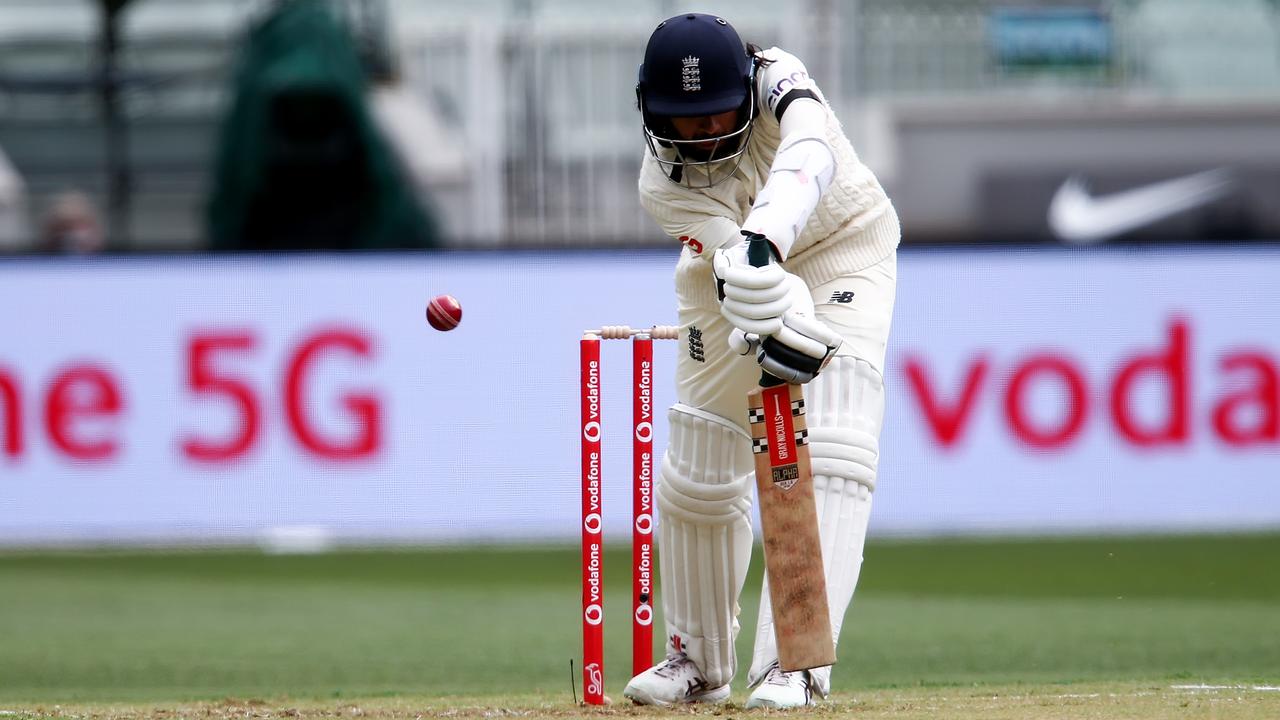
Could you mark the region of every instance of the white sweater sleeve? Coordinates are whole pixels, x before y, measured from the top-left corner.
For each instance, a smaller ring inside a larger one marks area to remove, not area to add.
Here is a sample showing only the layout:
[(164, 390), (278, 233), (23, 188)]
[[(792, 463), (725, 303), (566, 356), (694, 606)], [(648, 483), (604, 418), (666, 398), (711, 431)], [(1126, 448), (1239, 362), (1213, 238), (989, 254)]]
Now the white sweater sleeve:
[(679, 186), (668, 180), (651, 157), (646, 156), (639, 181), (639, 193), (641, 205), (665, 234), (681, 242), (695, 254), (709, 257), (715, 249), (742, 241), (740, 227), (734, 219), (734, 209), (725, 204), (725, 199)]
[(783, 66), (771, 72), (775, 76), (782, 75), (782, 80), (772, 80), (773, 89), (768, 89), (772, 77), (766, 76), (766, 95), (769, 111), (782, 114), (779, 119), (781, 140), (766, 182), (756, 198), (751, 211), (743, 223), (743, 230), (765, 235), (774, 246), (780, 258), (785, 259), (836, 172), (835, 155), (826, 138), (827, 109), (799, 60), (788, 54), (774, 64)]

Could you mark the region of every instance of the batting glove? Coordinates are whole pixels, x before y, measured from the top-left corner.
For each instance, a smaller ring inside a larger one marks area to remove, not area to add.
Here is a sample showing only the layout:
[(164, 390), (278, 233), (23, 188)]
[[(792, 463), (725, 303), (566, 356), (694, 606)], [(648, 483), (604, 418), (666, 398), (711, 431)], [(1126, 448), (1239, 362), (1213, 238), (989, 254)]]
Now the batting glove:
[(747, 243), (743, 242), (726, 248), (716, 249), (713, 258), (713, 273), (716, 279), (721, 314), (735, 327), (744, 332), (763, 336), (776, 334), (783, 329), (782, 315), (803, 297), (808, 298), (808, 290), (803, 281), (787, 272), (774, 261), (760, 267), (753, 267), (747, 258)]

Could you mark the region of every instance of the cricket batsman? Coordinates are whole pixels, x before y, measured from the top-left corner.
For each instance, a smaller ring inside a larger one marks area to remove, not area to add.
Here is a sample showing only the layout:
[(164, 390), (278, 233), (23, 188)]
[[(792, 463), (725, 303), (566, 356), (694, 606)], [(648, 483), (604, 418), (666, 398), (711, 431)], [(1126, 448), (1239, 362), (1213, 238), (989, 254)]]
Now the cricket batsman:
[[(896, 212), (873, 173), (860, 161), (825, 98), (799, 59), (780, 49), (745, 45), (728, 21), (708, 14), (682, 14), (659, 24), (650, 37), (639, 73), (637, 96), (647, 148), (638, 184), (642, 205), (667, 235), (684, 243), (674, 274), (679, 322), (685, 346), (677, 364), (677, 402), (669, 411), (669, 440), (657, 485), (659, 568), (667, 636), (666, 659), (630, 680), (623, 693), (637, 703), (659, 705), (727, 700), (735, 673), (739, 602), (752, 548), (753, 459), (749, 446), (746, 395), (764, 371), (804, 388), (821, 548), (833, 631), (836, 640), (858, 579), (876, 475), (884, 404), (884, 366), (896, 285), (896, 251), (901, 233)], [(830, 667), (784, 674), (779, 667), (767, 587), (762, 598), (746, 707), (790, 708), (811, 705), (830, 691)], [(754, 268), (746, 257), (747, 238), (766, 237), (773, 255), (769, 264)]]

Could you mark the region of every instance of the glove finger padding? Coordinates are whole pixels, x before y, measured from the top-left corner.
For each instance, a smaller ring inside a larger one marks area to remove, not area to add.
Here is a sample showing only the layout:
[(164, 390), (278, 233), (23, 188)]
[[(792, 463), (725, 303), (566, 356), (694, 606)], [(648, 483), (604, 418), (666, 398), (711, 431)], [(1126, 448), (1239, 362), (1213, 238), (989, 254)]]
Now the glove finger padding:
[(843, 339), (822, 322), (803, 314), (788, 312), (782, 316), (782, 327), (774, 336), (779, 343), (818, 360), (824, 360), (832, 349), (840, 346)]
[[(731, 315), (758, 321), (774, 319), (779, 318), (790, 309), (792, 303), (790, 298), (784, 296), (767, 302), (761, 303), (746, 302), (726, 296), (721, 303), (721, 312), (727, 318), (732, 320)], [(750, 332), (754, 330), (735, 324), (737, 327)]]
[(813, 314), (813, 302), (807, 286), (802, 279), (793, 274), (781, 271), (781, 280), (775, 288), (765, 289), (746, 289), (731, 286), (727, 281), (722, 288), (721, 313), (731, 324), (745, 332), (761, 335), (772, 335), (782, 331), (784, 325), (783, 316), (789, 312)]
[(716, 271), (716, 275), (728, 285), (734, 285), (742, 288), (762, 290), (777, 287), (784, 283), (787, 273), (780, 264), (772, 263), (759, 267), (736, 265), (730, 265)]
[(764, 371), (790, 384), (803, 384), (813, 380), (820, 368), (807, 368), (797, 367), (784, 361), (779, 360), (775, 355), (770, 355), (765, 345), (774, 343), (768, 343), (773, 338), (766, 338), (760, 349), (758, 356), (758, 362)]
[(723, 304), (720, 309), (721, 315), (736, 329), (745, 333), (762, 336), (775, 334), (781, 330), (783, 321), (780, 316), (776, 315), (761, 319), (749, 318), (735, 313)]
[(721, 288), (725, 299), (731, 299), (747, 303), (771, 303), (787, 297), (789, 293), (789, 289), (785, 283), (765, 288), (750, 288), (731, 284), (727, 282)]
[(730, 331), (728, 338), (728, 345), (733, 353), (744, 356), (754, 353), (758, 347), (760, 340), (758, 335), (750, 333), (746, 333), (736, 327)]
[(765, 371), (790, 383), (805, 383), (813, 379), (829, 361), (843, 342), (838, 335), (818, 320), (798, 313), (787, 313), (783, 318), (783, 330), (773, 336), (763, 338), (757, 352), (757, 360)]
[(777, 332), (782, 328), (781, 315), (791, 307), (794, 299), (789, 283), (790, 275), (779, 265), (773, 262), (760, 267), (752, 266), (747, 257), (747, 243), (716, 250), (712, 260), (722, 316), (735, 327), (747, 333), (765, 335)]
[(807, 316), (813, 316), (815, 308), (811, 293), (806, 283), (799, 277), (793, 274), (788, 274), (787, 281), (787, 296), (790, 300), (790, 306), (788, 310), (792, 313)]

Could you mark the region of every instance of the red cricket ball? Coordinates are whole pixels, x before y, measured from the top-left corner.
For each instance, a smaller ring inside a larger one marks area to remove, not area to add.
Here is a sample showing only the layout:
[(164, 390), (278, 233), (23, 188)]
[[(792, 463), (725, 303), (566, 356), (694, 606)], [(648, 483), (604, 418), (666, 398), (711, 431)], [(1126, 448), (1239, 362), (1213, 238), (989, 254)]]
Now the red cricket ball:
[(440, 331), (449, 331), (458, 326), (462, 318), (462, 308), (457, 299), (445, 293), (434, 298), (429, 302), (426, 312), (427, 320), (432, 327)]

